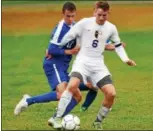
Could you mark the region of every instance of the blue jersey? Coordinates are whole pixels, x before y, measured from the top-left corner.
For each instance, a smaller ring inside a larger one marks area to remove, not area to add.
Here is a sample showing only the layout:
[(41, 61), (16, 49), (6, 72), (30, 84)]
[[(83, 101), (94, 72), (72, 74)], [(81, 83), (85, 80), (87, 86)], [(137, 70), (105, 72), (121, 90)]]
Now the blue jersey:
[(67, 49), (71, 49), (75, 47), (76, 45), (76, 39), (73, 40), (68, 43), (63, 47), (61, 49), (60, 44), (60, 43), (65, 34), (66, 34), (75, 23), (71, 23), (73, 24), (71, 25), (70, 26), (65, 23), (64, 20), (60, 21), (59, 23), (54, 29), (51, 35), (51, 39), (50, 40), (48, 50), (50, 55), (51, 53), (52, 57), (49, 62), (51, 63), (49, 64), (57, 64), (55, 65), (66, 70), (68, 69), (70, 61), (71, 61), (72, 57), (72, 55), (65, 55), (64, 50)]
[(52, 55), (52, 58), (50, 59), (48, 59), (45, 57), (43, 65), (43, 68), (47, 78), (50, 86), (52, 90), (56, 90), (57, 85), (62, 82), (67, 82), (69, 81), (69, 77), (68, 72), (69, 64), (72, 58), (72, 55), (65, 55), (64, 50), (67, 49), (71, 49), (75, 47), (76, 45), (76, 41), (75, 39), (71, 41), (68, 43), (63, 47), (60, 46), (60, 43), (62, 39), (65, 35), (75, 23), (71, 23), (73, 24), (70, 26), (65, 23), (63, 19), (62, 21), (59, 22), (59, 23), (54, 29), (51, 35), (51, 37), (48, 48), (48, 53)]

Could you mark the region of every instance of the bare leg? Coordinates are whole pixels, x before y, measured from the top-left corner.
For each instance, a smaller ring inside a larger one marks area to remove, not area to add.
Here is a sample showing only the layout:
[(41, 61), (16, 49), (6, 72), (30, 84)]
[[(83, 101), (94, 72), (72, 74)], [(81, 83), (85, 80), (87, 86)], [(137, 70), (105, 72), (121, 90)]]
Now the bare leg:
[(101, 90), (104, 94), (104, 99), (102, 103), (103, 105), (104, 106), (108, 108), (111, 108), (114, 102), (114, 101), (116, 94), (115, 88), (112, 84), (108, 84), (104, 86), (101, 88)]
[(102, 103), (102, 106), (101, 106), (97, 115), (97, 117), (94, 123), (93, 124), (94, 127), (99, 130), (99, 129), (101, 130), (102, 128), (101, 123), (103, 122), (104, 118), (106, 118), (108, 114), (109, 113), (112, 106), (113, 105), (116, 94), (116, 92), (114, 86), (111, 84), (107, 84), (100, 88), (101, 90), (104, 94), (104, 99)]
[(116, 92), (114, 86), (111, 84), (106, 84), (108, 85), (104, 85), (101, 89), (101, 90), (104, 94), (104, 99), (102, 103), (102, 105), (97, 115), (97, 120), (96, 121), (102, 122), (105, 117), (106, 117), (110, 110), (110, 109), (112, 106), (113, 105), (116, 94)]
[(59, 84), (56, 89), (58, 100), (59, 100), (62, 94), (65, 90), (67, 85), (67, 82), (63, 82)]

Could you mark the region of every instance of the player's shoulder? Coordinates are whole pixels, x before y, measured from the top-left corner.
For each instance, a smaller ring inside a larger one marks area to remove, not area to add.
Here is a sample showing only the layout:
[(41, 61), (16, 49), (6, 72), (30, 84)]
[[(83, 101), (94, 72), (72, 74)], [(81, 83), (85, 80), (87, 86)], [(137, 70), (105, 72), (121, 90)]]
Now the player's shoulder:
[(95, 17), (87, 17), (82, 19), (84, 21), (94, 21), (95, 19)]
[(61, 26), (65, 24), (63, 23), (65, 23), (63, 19), (59, 21), (58, 21), (55, 27), (59, 28)]
[(105, 24), (107, 24), (105, 25), (111, 27), (112, 28), (116, 28), (116, 25), (108, 21), (107, 20)]
[(63, 19), (59, 21), (58, 24), (63, 24), (64, 23), (64, 19)]
[(96, 18), (92, 17), (85, 17), (87, 18), (82, 18), (80, 21), (85, 23), (91, 21), (92, 21)]

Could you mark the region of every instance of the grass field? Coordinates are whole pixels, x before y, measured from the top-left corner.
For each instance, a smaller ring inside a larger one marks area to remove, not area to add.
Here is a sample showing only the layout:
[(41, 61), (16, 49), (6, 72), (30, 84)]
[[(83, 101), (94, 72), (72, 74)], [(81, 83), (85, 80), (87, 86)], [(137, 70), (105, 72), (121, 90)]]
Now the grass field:
[[(37, 12), (35, 12), (35, 19), (40, 21), (36, 23), (37, 27), (33, 24), (28, 24), (33, 22), (31, 16), (29, 16), (30, 21), (27, 20), (29, 14), (25, 13), (21, 5), (19, 10), (14, 17), (11, 22), (10, 21), (11, 16), (15, 11), (15, 7), (10, 6), (2, 8), (2, 130), (50, 130), (51, 128), (47, 126), (47, 121), (53, 113), (58, 102), (53, 102), (45, 104), (41, 104), (33, 105), (20, 115), (21, 116), (16, 117), (13, 115), (13, 111), (16, 104), (22, 96), (24, 94), (36, 95), (50, 91), (50, 89), (42, 69), (42, 63), (45, 50), (48, 45), (49, 37), (49, 31), (58, 20), (59, 22), (60, 16), (56, 18), (55, 22), (51, 21), (51, 27), (49, 24), (47, 16), (43, 18), (48, 23), (44, 21), (44, 29), (43, 27), (41, 18), (37, 17)], [(152, 100), (153, 94), (153, 45), (153, 25), (152, 11), (150, 5), (134, 5), (140, 11), (146, 9), (141, 15), (134, 13), (135, 17), (134, 21), (129, 21), (125, 23), (123, 12), (120, 19), (115, 19), (116, 12), (111, 15), (113, 21), (118, 25), (120, 32), (120, 36), (127, 44), (126, 49), (130, 57), (134, 59), (137, 63), (137, 67), (129, 67), (121, 62), (117, 55), (113, 52), (105, 52), (105, 62), (113, 76), (113, 79), (116, 87), (117, 95), (113, 108), (108, 117), (103, 124), (103, 128), (107, 130), (153, 130), (153, 104)], [(81, 118), (81, 130), (92, 129), (91, 124), (97, 113), (98, 112), (103, 95), (99, 92), (98, 96), (88, 111), (84, 113), (79, 112), (80, 106), (79, 104), (72, 112)], [(81, 16), (76, 18), (78, 19), (84, 15), (90, 16), (86, 10), (80, 6), (82, 12)], [(113, 5), (115, 9), (119, 7), (122, 8), (126, 6), (124, 5)], [(58, 9), (57, 4), (55, 13), (60, 14), (60, 9)], [(25, 14), (26, 22), (20, 21)], [(47, 13), (43, 9), (48, 8), (43, 6), (40, 11)], [(128, 13), (126, 8), (124, 8), (124, 14)], [(126, 20), (131, 17), (133, 16), (126, 16)], [(23, 16), (15, 17), (20, 14)], [(133, 7), (126, 5), (130, 7), (134, 11)], [(12, 12), (8, 9), (12, 8)], [(83, 95), (85, 98), (85, 91)], [(27, 29), (28, 25), (30, 29)]]

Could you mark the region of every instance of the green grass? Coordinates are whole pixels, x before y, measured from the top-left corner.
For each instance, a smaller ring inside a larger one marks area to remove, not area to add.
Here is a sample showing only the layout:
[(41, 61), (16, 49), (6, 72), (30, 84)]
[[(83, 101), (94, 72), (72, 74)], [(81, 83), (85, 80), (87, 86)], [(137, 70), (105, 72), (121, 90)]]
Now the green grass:
[[(12, 114), (15, 106), (23, 94), (27, 93), (31, 95), (36, 95), (50, 91), (50, 89), (42, 69), (42, 63), (45, 49), (48, 45), (49, 35), (41, 35), (30, 35), (2, 36), (2, 130), (50, 130), (51, 128), (47, 126), (47, 121), (53, 113), (55, 108), (56, 108), (57, 102), (53, 102), (45, 104), (41, 104), (33, 105), (20, 115), (21, 116), (16, 117)], [(113, 79), (116, 87), (117, 93), (116, 101), (111, 112), (108, 117), (104, 122), (103, 127), (107, 130), (153, 130), (153, 104), (152, 100), (153, 96), (153, 63), (152, 59), (153, 53), (153, 42), (152, 35), (153, 37), (153, 32), (124, 32), (120, 33), (121, 39), (127, 43), (126, 49), (130, 57), (134, 59), (137, 63), (137, 67), (129, 67), (121, 62), (117, 55), (113, 52), (105, 52), (105, 62), (113, 76)], [(80, 117), (81, 121), (81, 129), (90, 129), (91, 124), (95, 117), (99, 109), (101, 101), (103, 97), (102, 93), (99, 92), (98, 96), (88, 111), (84, 113), (79, 112), (80, 105), (75, 108), (72, 112)], [(86, 93), (83, 93), (84, 98)]]
[[(51, 1), (45, 0), (41, 1), (43, 0), (38, 1), (40, 0), (36, 1), (30, 1), (20, 0), (16, 1), (12, 0), (3, 0), (2, 2), (2, 6), (20, 6), (24, 5), (22, 6), (29, 5), (38, 5), (42, 4), (46, 5), (51, 4), (56, 5), (57, 3), (58, 6), (62, 6), (64, 2), (65, 3), (67, 1), (63, 0), (58, 1), (60, 0), (55, 1)], [(90, 7), (91, 7), (91, 6), (93, 3), (93, 1), (79, 1), (81, 0), (77, 1), (77, 0), (73, 2), (77, 3), (77, 5), (81, 6), (82, 5), (83, 6), (85, 4)]]

